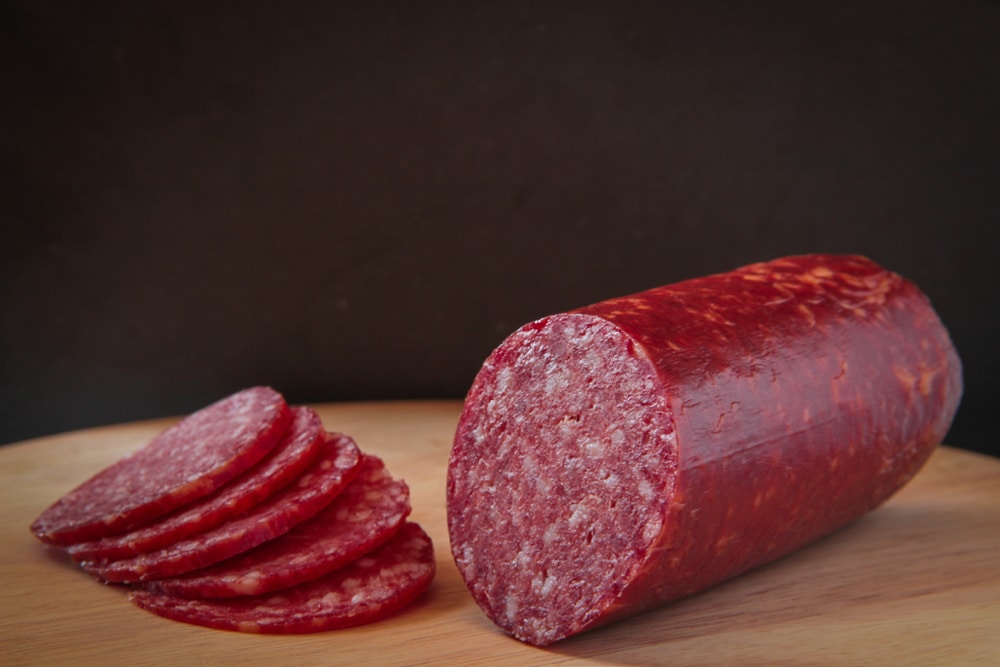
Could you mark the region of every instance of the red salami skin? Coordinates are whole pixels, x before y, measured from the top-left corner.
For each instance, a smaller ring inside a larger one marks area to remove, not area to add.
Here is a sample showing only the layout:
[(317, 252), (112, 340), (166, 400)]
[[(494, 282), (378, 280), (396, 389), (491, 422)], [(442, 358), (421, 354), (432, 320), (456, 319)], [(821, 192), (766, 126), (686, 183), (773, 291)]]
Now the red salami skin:
[(523, 641), (542, 646), (706, 588), (797, 549), (877, 507), (916, 474), (949, 428), (962, 392), (961, 364), (947, 333), (925, 297), (912, 283), (859, 256), (808, 255), (781, 259), (603, 302), (527, 324), (509, 337), (490, 355), (471, 387), (456, 432), (447, 481), (448, 524), (454, 560), (477, 603), (500, 628)]
[(292, 421), (278, 446), (273, 449), (263, 461), (209, 496), (186, 506), (155, 522), (121, 535), (71, 545), (66, 549), (76, 562), (118, 560), (159, 549), (194, 535), (211, 529), (257, 505), (299, 476), (320, 453), (324, 440), (324, 430), (320, 417), (311, 409), (304, 407), (293, 407)]
[(431, 540), (416, 523), (406, 523), (396, 535), (373, 552), (323, 577), (267, 595), (213, 600), (194, 600), (142, 590), (131, 593), (130, 598), (139, 607), (174, 620), (221, 629), (246, 632), (283, 634), (319, 632), (369, 623), (386, 617), (402, 609), (428, 588), (435, 574), (435, 562)]
[(158, 550), (126, 559), (105, 563), (85, 561), (79, 564), (92, 576), (107, 583), (129, 583), (178, 575), (211, 565), (276, 538), (311, 517), (333, 500), (356, 475), (361, 456), (353, 440), (342, 434), (328, 434), (320, 457), (295, 481), (275, 495), (242, 515), (216, 528)]
[(162, 593), (191, 598), (229, 597), (262, 594), (289, 587), (316, 578), (356, 560), (390, 538), (400, 529), (410, 512), (409, 491), (404, 481), (393, 479), (379, 458), (365, 454), (356, 477), (333, 502), (315, 516), (284, 535), (242, 555), (187, 575), (148, 582), (144, 588)]
[(65, 545), (109, 536), (154, 520), (183, 505), (211, 493), (261, 460), (279, 441), (291, 419), (290, 411), (280, 393), (266, 387), (254, 387), (236, 393), (190, 415), (157, 436), (140, 450), (103, 470), (47, 508), (32, 524), (31, 530), (39, 539), (52, 544)]

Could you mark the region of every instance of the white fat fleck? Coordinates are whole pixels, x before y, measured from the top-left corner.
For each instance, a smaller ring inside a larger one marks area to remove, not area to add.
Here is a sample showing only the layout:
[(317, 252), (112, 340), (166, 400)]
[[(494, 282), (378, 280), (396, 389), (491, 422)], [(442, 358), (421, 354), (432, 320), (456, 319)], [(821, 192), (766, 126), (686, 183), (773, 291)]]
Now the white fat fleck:
[(652, 517), (646, 524), (643, 530), (643, 538), (648, 543), (656, 539), (660, 534), (662, 526), (662, 520), (658, 517)]
[(549, 576), (544, 578), (543, 584), (538, 592), (542, 597), (547, 597), (551, 592), (555, 586), (557, 582), (557, 577), (553, 576)]
[(401, 577), (421, 574), (425, 568), (424, 564), (413, 562), (403, 562), (396, 565), (390, 570), (390, 574)]
[(543, 534), (542, 538), (544, 543), (547, 547), (552, 545), (556, 539), (558, 531), (555, 523), (551, 523), (546, 529)]
[(575, 529), (583, 522), (588, 519), (589, 515), (586, 506), (581, 503), (574, 505), (572, 516), (569, 517), (568, 523), (571, 528)]
[(589, 439), (583, 442), (583, 450), (586, 455), (590, 457), (596, 458), (600, 457), (604, 450), (602, 443), (597, 440)]
[(625, 433), (621, 430), (616, 430), (612, 432), (610, 439), (613, 446), (618, 446), (624, 444), (625, 440)]
[(356, 461), (356, 457), (355, 452), (349, 448), (338, 455), (336, 462), (337, 467), (344, 468), (352, 468)]
[(513, 624), (517, 620), (518, 604), (517, 599), (513, 596), (508, 596), (506, 600), (505, 611), (509, 624)]
[(342, 586), (345, 591), (352, 592), (356, 591), (360, 586), (360, 581), (356, 578), (347, 578), (342, 581)]
[(467, 545), (462, 550), (460, 560), (464, 565), (464, 571), (468, 577), (474, 578), (477, 572), (475, 553), (471, 546)]
[(639, 492), (641, 496), (644, 501), (649, 501), (654, 497), (654, 492), (652, 487), (648, 480), (644, 478), (640, 481), (639, 486)]
[(620, 482), (620, 478), (617, 473), (611, 472), (605, 481), (605, 483), (609, 488), (613, 489), (617, 489)]
[(551, 484), (548, 479), (541, 475), (536, 477), (535, 484), (536, 490), (542, 497), (546, 496), (550, 493), (551, 489)]
[(260, 579), (258, 575), (254, 574), (242, 578), (232, 586), (235, 592), (245, 595), (250, 595), (256, 593)]
[(548, 375), (545, 381), (545, 391), (551, 394), (557, 394), (566, 390), (569, 386), (569, 379), (568, 374), (562, 371), (554, 371)]
[(551, 593), (557, 582), (557, 578), (544, 572), (538, 572), (533, 578), (530, 585), (533, 593), (540, 598), (545, 598)]
[(496, 382), (496, 390), (501, 393), (506, 392), (510, 383), (511, 373), (511, 369), (508, 367), (504, 367), (497, 373)]

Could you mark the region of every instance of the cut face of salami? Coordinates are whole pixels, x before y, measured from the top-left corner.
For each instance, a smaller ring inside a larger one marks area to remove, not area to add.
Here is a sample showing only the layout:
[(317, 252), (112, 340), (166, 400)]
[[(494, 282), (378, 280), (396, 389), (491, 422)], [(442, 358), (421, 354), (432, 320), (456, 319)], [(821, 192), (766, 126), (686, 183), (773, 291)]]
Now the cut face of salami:
[(84, 561), (80, 565), (94, 577), (107, 582), (119, 583), (143, 581), (181, 574), (211, 565), (278, 537), (312, 516), (331, 502), (356, 475), (361, 456), (352, 438), (340, 434), (327, 434), (323, 450), (318, 459), (296, 480), (275, 495), (236, 518), (210, 531), (196, 535), (158, 550), (126, 559), (103, 563)]
[(260, 463), (209, 496), (186, 506), (153, 523), (121, 535), (70, 545), (67, 550), (73, 559), (79, 562), (116, 560), (155, 550), (211, 529), (257, 505), (300, 475), (307, 466), (320, 454), (325, 434), (321, 420), (313, 410), (305, 407), (293, 407), (292, 421), (280, 443)]
[(105, 537), (151, 521), (189, 502), (208, 495), (258, 462), (278, 443), (291, 418), (289, 409), (281, 395), (269, 387), (255, 387), (237, 393), (192, 414), (159, 435), (137, 452), (102, 471), (67, 494), (43, 512), (30, 527), (42, 541), (63, 545)]
[(813, 255), (781, 259), (608, 301), (527, 324), (504, 341), (487, 360), (470, 389), (459, 423), (449, 464), (447, 495), (448, 524), (454, 559), (474, 599), (500, 628), (525, 642), (545, 645), (708, 587), (795, 550), (880, 505), (916, 473), (946, 433), (961, 397), (961, 365), (947, 333), (927, 300), (913, 284), (860, 256)]
[(133, 592), (130, 596), (135, 604), (156, 614), (179, 621), (221, 629), (257, 633), (308, 633), (355, 626), (387, 617), (412, 601), (429, 586), (436, 570), (431, 540), (417, 524), (407, 523), (393, 538), (371, 553), (323, 577), (267, 595), (215, 600), (194, 600), (143, 590)]
[(393, 479), (379, 458), (369, 455), (364, 455), (356, 477), (333, 502), (315, 516), (284, 535), (242, 555), (188, 575), (152, 581), (145, 586), (150, 590), (193, 598), (226, 597), (263, 594), (316, 578), (345, 565), (370, 551), (396, 533), (410, 513), (409, 492), (405, 482)]

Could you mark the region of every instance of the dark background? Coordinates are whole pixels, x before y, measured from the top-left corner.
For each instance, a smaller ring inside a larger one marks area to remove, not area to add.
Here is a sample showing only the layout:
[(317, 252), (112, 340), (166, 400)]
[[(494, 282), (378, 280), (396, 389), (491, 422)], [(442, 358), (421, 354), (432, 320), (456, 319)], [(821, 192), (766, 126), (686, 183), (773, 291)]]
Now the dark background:
[(0, 9), (3, 183), (0, 187), (0, 443), (106, 423), (187, 413), (249, 384), (271, 384), (294, 402), (463, 396), (484, 357), (512, 329), (536, 317), (649, 287), (791, 253), (820, 251), (865, 253), (920, 284), (949, 328), (965, 364), (966, 394), (948, 443), (1000, 454), (992, 425), (1000, 373), (996, 221), (1000, 212), (1000, 5), (992, 2), (654, 3), (259, 3), (5, 2)]

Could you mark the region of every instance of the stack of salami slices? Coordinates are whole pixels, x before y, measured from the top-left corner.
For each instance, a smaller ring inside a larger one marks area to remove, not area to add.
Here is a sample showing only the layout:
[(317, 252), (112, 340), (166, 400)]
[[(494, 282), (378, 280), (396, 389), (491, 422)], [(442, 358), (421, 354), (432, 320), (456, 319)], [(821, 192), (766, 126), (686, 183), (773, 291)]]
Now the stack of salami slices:
[(407, 605), (428, 587), (436, 570), (431, 540), (417, 524), (406, 521), (411, 509), (406, 482), (393, 478), (379, 458), (362, 452), (348, 435), (327, 432), (318, 415), (308, 407), (290, 407), (278, 392), (263, 386), (238, 392), (192, 414), (160, 434), (135, 453), (106, 468), (46, 509), (30, 527), (38, 539), (66, 550), (83, 569), (100, 581), (131, 586), (130, 598), (138, 606), (165, 617), (215, 628), (260, 633), (307, 633), (358, 625), (385, 617)]

